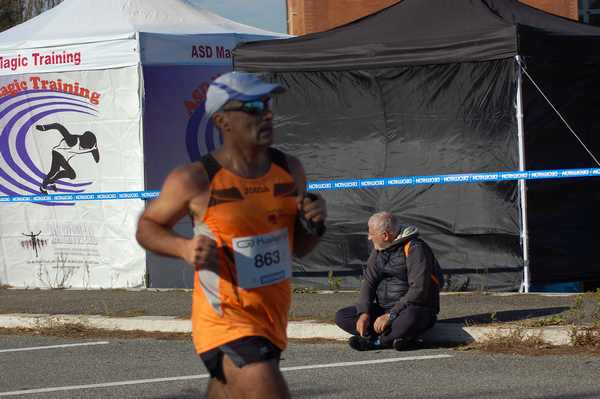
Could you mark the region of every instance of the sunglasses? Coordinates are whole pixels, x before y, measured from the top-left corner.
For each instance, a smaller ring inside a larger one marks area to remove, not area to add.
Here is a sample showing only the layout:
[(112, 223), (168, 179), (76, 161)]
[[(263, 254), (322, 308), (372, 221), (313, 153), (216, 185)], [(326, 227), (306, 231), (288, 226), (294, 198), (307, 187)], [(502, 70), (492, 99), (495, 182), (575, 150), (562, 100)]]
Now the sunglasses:
[(262, 115), (268, 111), (272, 110), (272, 99), (268, 98), (263, 100), (261, 99), (242, 102), (240, 106), (235, 108), (223, 109), (223, 112), (236, 111), (240, 111), (252, 115)]

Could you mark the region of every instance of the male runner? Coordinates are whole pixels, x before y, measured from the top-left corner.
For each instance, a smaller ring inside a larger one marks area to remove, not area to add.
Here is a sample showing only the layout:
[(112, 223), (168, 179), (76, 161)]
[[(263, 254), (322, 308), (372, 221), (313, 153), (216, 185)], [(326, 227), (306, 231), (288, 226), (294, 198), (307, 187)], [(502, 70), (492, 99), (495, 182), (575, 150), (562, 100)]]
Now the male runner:
[[(306, 177), (301, 163), (295, 158), (270, 147), (274, 140), (270, 94), (283, 91), (283, 87), (263, 82), (254, 74), (232, 72), (219, 77), (210, 86), (207, 93), (206, 112), (223, 136), (223, 146), (199, 161), (176, 169), (167, 177), (158, 199), (151, 202), (139, 220), (137, 239), (142, 246), (156, 253), (180, 258), (196, 268), (193, 297), (192, 317), (194, 345), (211, 375), (208, 391), (208, 398), (290, 398), (289, 390), (279, 368), (280, 353), (287, 345), (286, 327), (291, 297), (291, 255), (302, 256), (314, 248), (323, 232), (326, 215), (325, 201), (319, 196), (305, 193)], [(188, 213), (194, 222), (194, 237), (190, 239), (176, 235), (171, 228)]]

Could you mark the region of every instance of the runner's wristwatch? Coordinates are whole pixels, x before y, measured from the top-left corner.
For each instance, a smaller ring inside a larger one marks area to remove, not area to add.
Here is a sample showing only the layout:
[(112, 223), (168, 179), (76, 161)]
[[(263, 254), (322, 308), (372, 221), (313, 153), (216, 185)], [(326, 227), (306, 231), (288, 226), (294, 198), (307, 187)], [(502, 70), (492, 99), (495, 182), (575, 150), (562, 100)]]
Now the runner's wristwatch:
[[(303, 210), (299, 214), (299, 219), (302, 225), (307, 232), (311, 235), (315, 235), (321, 237), (326, 232), (326, 228), (323, 221), (319, 222), (314, 222), (305, 218)], [(315, 202), (318, 198), (314, 193), (305, 193), (305, 197)]]
[(391, 322), (395, 320), (398, 316), (398, 313), (391, 311), (393, 312), (389, 312), (389, 321)]

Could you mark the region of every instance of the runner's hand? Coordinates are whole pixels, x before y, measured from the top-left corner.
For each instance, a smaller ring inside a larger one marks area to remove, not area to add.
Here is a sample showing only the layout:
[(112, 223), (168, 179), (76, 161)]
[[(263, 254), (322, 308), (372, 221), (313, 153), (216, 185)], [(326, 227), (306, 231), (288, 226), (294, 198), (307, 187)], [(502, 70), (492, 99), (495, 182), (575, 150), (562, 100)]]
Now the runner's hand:
[(304, 213), (304, 217), (309, 221), (316, 223), (323, 223), (327, 217), (326, 204), (324, 199), (319, 195), (314, 193), (310, 193), (302, 197), (299, 197), (297, 201), (298, 203), (298, 209)]
[(366, 313), (362, 313), (359, 317), (356, 324), (356, 329), (361, 336), (366, 336), (368, 332), (369, 322), (369, 315)]
[(219, 253), (217, 249), (216, 242), (212, 239), (204, 235), (198, 235), (187, 241), (184, 250), (183, 259), (197, 270), (211, 262), (216, 262), (219, 258)]
[(380, 334), (384, 332), (387, 328), (390, 323), (389, 319), (389, 315), (390, 314), (386, 313), (376, 319), (374, 325), (374, 329), (377, 334)]

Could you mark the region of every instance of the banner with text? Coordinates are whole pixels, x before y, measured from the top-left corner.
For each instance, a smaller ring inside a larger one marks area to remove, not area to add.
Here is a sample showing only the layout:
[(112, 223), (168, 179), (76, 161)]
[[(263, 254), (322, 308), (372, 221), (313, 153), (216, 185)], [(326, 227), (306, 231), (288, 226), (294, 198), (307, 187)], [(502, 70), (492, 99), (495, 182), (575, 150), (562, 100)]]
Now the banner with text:
[[(137, 41), (133, 39), (123, 39), (110, 41), (55, 47), (49, 47), (37, 49), (0, 50), (0, 76), (82, 70), (90, 70), (123, 67), (139, 64), (140, 60)], [(10, 81), (4, 83), (0, 91), (0, 96), (6, 95), (8, 90), (10, 95), (10, 84), (16, 82)]]
[[(85, 288), (142, 287), (145, 270), (145, 253), (134, 241), (136, 218), (143, 208), (142, 202), (123, 200), (104, 202), (81, 202), (68, 200), (68, 196), (103, 191), (143, 191), (143, 160), (141, 147), (139, 78), (138, 67), (105, 70), (15, 75), (0, 78), (0, 88), (6, 88), (0, 94), (0, 196), (40, 195), (40, 201), (28, 203), (10, 203), (0, 209), (0, 283), (18, 287)], [(65, 195), (64, 201), (43, 201), (44, 195)]]
[(142, 32), (140, 34), (141, 60), (143, 65), (192, 65), (225, 66), (230, 70), (232, 66), (232, 58), (233, 50), (241, 40), (245, 42), (277, 38), (278, 37), (233, 33), (176, 35)]

